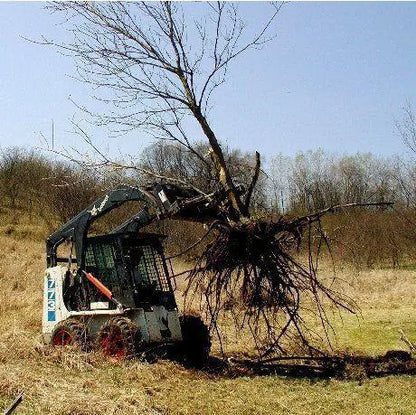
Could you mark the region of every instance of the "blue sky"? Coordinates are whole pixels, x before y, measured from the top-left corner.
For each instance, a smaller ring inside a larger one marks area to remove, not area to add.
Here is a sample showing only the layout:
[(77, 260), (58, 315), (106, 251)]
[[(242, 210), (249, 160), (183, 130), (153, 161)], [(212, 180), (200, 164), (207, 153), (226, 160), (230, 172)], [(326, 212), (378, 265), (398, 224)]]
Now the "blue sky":
[[(416, 105), (416, 3), (384, 2), (353, 2), (349, 3), (309, 2), (291, 2), (283, 8), (277, 21), (277, 38), (259, 51), (252, 51), (240, 58), (231, 69), (228, 81), (214, 97), (210, 119), (218, 136), (234, 147), (247, 151), (258, 150), (267, 157), (280, 152), (286, 155), (292, 155), (299, 151), (322, 149), (330, 152), (345, 153), (368, 152), (385, 156), (402, 153), (406, 151), (393, 125), (407, 99)], [(57, 24), (61, 18), (44, 10), (45, 3), (0, 2), (0, 148), (14, 145), (29, 146), (41, 146), (40, 135), (50, 136), (52, 118), (55, 125), (55, 139), (57, 144), (79, 146), (79, 141), (69, 133), (71, 116), (82, 117), (67, 97), (71, 96), (79, 102), (89, 101), (91, 90), (71, 78), (73, 67), (72, 59), (62, 56), (53, 49), (26, 42), (22, 37), (38, 39), (43, 34), (49, 37), (61, 37), (64, 29)], [(108, 132), (90, 127), (90, 131), (97, 141), (123, 152), (135, 153), (148, 143), (138, 133), (122, 139), (107, 141)], [(241, 11), (252, 26), (267, 15), (268, 5), (263, 3), (240, 4)]]

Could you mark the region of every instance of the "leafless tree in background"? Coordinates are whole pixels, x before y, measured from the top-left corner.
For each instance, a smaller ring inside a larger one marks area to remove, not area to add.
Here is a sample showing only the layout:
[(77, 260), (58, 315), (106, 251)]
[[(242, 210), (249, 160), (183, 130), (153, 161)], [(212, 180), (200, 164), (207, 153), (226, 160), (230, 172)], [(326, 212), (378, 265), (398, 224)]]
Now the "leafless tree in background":
[(403, 141), (406, 146), (414, 153), (416, 153), (416, 118), (413, 107), (408, 100), (405, 105), (402, 109), (402, 116), (401, 120), (396, 121), (396, 126)]

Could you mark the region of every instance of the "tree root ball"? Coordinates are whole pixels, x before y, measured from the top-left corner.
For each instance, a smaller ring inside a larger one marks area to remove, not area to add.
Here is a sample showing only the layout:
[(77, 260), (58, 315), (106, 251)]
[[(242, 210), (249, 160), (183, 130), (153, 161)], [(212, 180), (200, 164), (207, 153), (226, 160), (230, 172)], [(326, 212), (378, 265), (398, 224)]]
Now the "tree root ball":
[[(215, 235), (213, 240), (205, 249), (189, 276), (186, 295), (202, 292), (202, 308), (211, 322), (211, 327), (216, 327), (221, 312), (231, 312), (235, 318), (250, 325), (252, 334), (268, 353), (279, 350), (281, 341), (288, 336), (302, 347), (306, 346), (310, 351), (316, 350), (312, 344), (310, 336), (311, 331), (306, 325), (302, 315), (302, 299), (310, 298), (315, 307), (314, 313), (319, 318), (324, 330), (324, 336), (328, 340), (327, 332), (332, 329), (324, 308), (324, 300), (328, 300), (331, 305), (354, 312), (354, 304), (350, 299), (326, 286), (319, 280), (314, 266), (315, 262), (309, 258), (309, 266), (304, 266), (295, 259), (293, 252), (299, 245), (304, 225), (287, 221), (282, 218), (276, 223), (257, 221), (232, 226), (220, 222), (214, 227)], [(308, 248), (311, 256), (312, 247)]]

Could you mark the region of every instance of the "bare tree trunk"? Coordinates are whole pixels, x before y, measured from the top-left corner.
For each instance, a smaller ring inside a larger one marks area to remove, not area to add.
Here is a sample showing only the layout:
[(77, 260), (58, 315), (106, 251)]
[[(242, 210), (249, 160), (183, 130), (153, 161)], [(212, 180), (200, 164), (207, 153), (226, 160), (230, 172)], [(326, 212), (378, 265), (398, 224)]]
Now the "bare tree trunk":
[(210, 127), (206, 119), (202, 114), (199, 107), (191, 108), (191, 109), (195, 117), (199, 123), (204, 133), (208, 139), (212, 150), (212, 154), (218, 166), (219, 171), (218, 172), (220, 182), (224, 187), (227, 193), (229, 199), (236, 214), (238, 220), (241, 217), (246, 217), (248, 213), (248, 210), (241, 200), (237, 192), (228, 168), (225, 161), (223, 152), (219, 143), (214, 133)]

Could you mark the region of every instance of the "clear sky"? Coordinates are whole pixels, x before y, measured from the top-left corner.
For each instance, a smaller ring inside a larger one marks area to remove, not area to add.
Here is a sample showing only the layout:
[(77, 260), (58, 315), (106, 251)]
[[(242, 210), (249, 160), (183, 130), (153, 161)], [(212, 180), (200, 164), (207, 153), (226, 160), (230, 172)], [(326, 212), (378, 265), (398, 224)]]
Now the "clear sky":
[[(218, 136), (233, 146), (248, 151), (258, 150), (268, 157), (279, 152), (290, 156), (301, 150), (321, 149), (341, 153), (371, 152), (380, 155), (400, 154), (405, 150), (393, 125), (407, 99), (416, 105), (416, 3), (386, 2), (354, 2), (350, 3), (308, 2), (291, 2), (283, 8), (277, 21), (277, 38), (260, 51), (252, 51), (237, 61), (231, 69), (228, 82), (214, 97), (210, 118)], [(71, 116), (82, 117), (70, 101), (69, 96), (80, 102), (87, 101), (91, 91), (68, 76), (73, 70), (72, 59), (59, 55), (54, 49), (26, 42), (22, 37), (39, 39), (42, 34), (52, 38), (62, 33), (58, 17), (44, 10), (45, 3), (0, 2), (0, 148), (15, 145), (36, 146), (41, 144), (40, 135), (50, 136), (51, 120), (55, 120), (55, 143), (78, 145), (76, 139), (69, 134)], [(241, 4), (241, 10), (252, 25), (267, 15), (267, 3)], [(126, 139), (112, 140), (112, 148), (120, 146), (122, 151), (135, 152), (147, 143), (136, 133)], [(93, 137), (104, 142), (107, 132), (90, 128)]]

